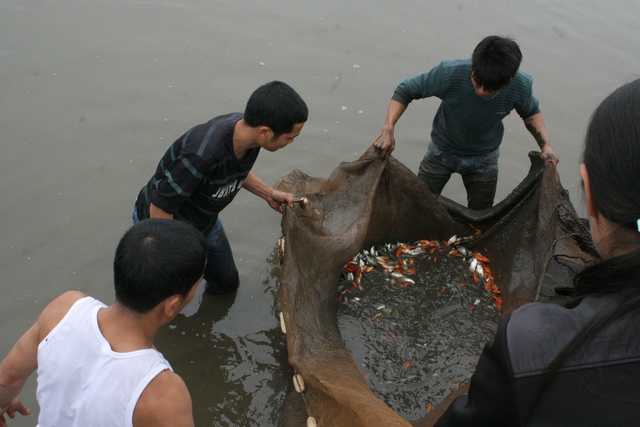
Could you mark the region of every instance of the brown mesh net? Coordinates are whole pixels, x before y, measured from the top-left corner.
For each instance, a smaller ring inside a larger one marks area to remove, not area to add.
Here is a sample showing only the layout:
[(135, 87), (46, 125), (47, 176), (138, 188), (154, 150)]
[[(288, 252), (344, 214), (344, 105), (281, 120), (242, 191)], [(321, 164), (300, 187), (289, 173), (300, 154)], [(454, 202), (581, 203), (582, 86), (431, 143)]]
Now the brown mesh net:
[[(297, 203), (293, 209), (286, 209), (282, 224), (285, 246), (281, 271), (280, 302), (286, 334), (289, 362), (305, 383), (302, 395), (307, 414), (321, 426), (407, 426), (411, 425), (376, 397), (363, 378), (345, 346), (339, 332), (336, 319), (338, 281), (343, 267), (363, 248), (384, 243), (425, 239), (445, 240), (453, 236), (475, 236), (464, 245), (472, 250), (480, 250), (491, 259), (491, 270), (502, 291), (502, 312), (506, 313), (524, 303), (543, 298), (552, 284), (570, 285), (568, 270), (577, 270), (597, 257), (589, 232), (575, 211), (553, 165), (544, 165), (536, 152), (530, 153), (531, 167), (529, 173), (505, 200), (488, 210), (472, 211), (444, 197), (435, 197), (418, 177), (393, 157), (380, 159), (371, 148), (356, 161), (341, 164), (328, 179), (312, 178), (297, 169), (277, 181), (275, 188), (306, 198), (309, 204)], [(286, 412), (292, 405), (285, 405), (284, 425), (299, 425), (301, 416)], [(568, 267), (549, 269), (556, 264)], [(554, 270), (555, 278), (546, 273)], [(474, 227), (483, 232), (477, 235)]]

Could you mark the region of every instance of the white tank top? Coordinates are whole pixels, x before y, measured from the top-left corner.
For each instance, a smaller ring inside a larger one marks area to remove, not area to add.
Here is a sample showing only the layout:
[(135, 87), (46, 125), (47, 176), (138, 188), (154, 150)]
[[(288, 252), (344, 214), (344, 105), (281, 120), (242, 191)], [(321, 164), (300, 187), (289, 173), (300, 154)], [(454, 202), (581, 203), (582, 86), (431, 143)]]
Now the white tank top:
[(58, 426), (72, 427), (105, 426), (133, 426), (133, 413), (139, 397), (150, 381), (159, 373), (172, 367), (156, 349), (147, 349), (124, 353), (114, 352), (100, 331), (97, 320), (98, 311), (106, 305), (90, 297), (86, 297), (77, 301), (61, 321), (38, 346), (38, 375), (37, 398), (40, 406), (39, 427)]

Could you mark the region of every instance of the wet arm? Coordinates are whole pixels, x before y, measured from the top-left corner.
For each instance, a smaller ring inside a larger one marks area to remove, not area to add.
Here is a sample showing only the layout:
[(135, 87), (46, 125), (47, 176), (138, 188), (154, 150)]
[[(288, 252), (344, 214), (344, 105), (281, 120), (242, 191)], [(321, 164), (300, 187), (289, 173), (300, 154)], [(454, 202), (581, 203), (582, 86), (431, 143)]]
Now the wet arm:
[(374, 143), (374, 147), (379, 154), (384, 156), (391, 153), (395, 148), (394, 128), (396, 124), (405, 111), (407, 107), (399, 101), (391, 100), (388, 109), (387, 115), (380, 135)]
[(293, 196), (288, 193), (276, 190), (265, 183), (252, 172), (249, 173), (243, 184), (243, 188), (263, 199), (275, 210), (281, 213), (284, 211), (285, 204), (288, 204), (291, 208), (293, 205)]
[(542, 113), (538, 113), (524, 119), (524, 123), (527, 129), (532, 135), (540, 148), (542, 159), (554, 163), (554, 165), (558, 163), (558, 158), (551, 145)]

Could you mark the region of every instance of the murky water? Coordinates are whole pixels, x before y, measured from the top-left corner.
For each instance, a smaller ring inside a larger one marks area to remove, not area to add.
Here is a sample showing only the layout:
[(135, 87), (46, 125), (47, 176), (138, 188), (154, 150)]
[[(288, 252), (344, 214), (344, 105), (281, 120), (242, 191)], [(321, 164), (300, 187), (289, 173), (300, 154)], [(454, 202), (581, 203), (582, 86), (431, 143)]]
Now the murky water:
[[(481, 350), (494, 333), (500, 316), (497, 306), (500, 297), (497, 288), (492, 288), (493, 282), (473, 274), (470, 269), (473, 255), (461, 256), (458, 250), (438, 242), (423, 252), (395, 257), (396, 245), (390, 251), (382, 247), (374, 249), (384, 267), (369, 257), (366, 266), (376, 266), (354, 281), (345, 270), (339, 288), (338, 326), (346, 346), (363, 376), (377, 397), (409, 421), (416, 421), (424, 416), (432, 405), (436, 404), (469, 378), (474, 370)], [(390, 258), (384, 262), (380, 257)]]
[[(532, 74), (551, 139), (560, 158), (559, 173), (578, 210), (582, 211), (578, 172), (579, 152), (586, 122), (597, 102), (622, 83), (640, 76), (639, 33), (636, 20), (640, 10), (637, 0), (585, 1), (576, 0), (456, 2), (406, 0), (305, 1), (135, 0), (3, 0), (0, 5), (0, 135), (3, 151), (0, 160), (0, 189), (3, 199), (0, 208), (0, 355), (4, 356), (50, 300), (67, 289), (78, 289), (109, 303), (113, 300), (111, 264), (117, 242), (129, 224), (133, 200), (170, 143), (190, 127), (219, 114), (242, 110), (249, 95), (259, 85), (273, 79), (285, 80), (298, 90), (310, 106), (310, 118), (297, 142), (278, 153), (262, 153), (253, 171), (270, 184), (296, 167), (313, 176), (326, 177), (341, 161), (355, 160), (378, 136), (393, 89), (402, 79), (418, 74), (445, 59), (468, 57), (479, 40), (488, 33), (515, 36), (525, 54), (522, 69)], [(255, 196), (244, 191), (222, 214), (240, 271), (242, 286), (234, 298), (198, 298), (174, 324), (160, 333), (156, 344), (191, 388), (197, 425), (279, 425), (281, 404), (291, 378), (277, 318), (277, 266), (272, 253), (280, 232), (280, 216)], [(498, 199), (502, 198), (525, 176), (528, 166), (527, 152), (537, 147), (515, 113), (506, 120), (507, 133), (501, 151)], [(415, 172), (424, 153), (436, 100), (413, 104), (398, 124), (395, 156)], [(453, 179), (443, 193), (456, 201), (465, 201), (461, 180)], [(26, 404), (37, 414), (33, 378), (21, 393)], [(11, 426), (35, 426), (36, 416), (11, 421)]]

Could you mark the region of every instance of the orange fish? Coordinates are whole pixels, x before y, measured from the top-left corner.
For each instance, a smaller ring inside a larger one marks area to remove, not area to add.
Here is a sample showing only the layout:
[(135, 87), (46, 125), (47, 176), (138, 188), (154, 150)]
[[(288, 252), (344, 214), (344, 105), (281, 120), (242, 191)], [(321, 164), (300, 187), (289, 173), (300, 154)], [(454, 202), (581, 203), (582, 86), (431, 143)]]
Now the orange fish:
[(356, 269), (356, 265), (349, 263), (344, 268), (345, 271), (350, 272), (354, 272)]
[(482, 234), (482, 231), (474, 226), (470, 223), (468, 223), (469, 227), (473, 229), (477, 235)]
[(396, 252), (396, 258), (400, 257), (401, 253), (402, 254), (404, 247), (404, 245), (400, 244)]
[(479, 261), (485, 263), (489, 263), (490, 261), (489, 259), (482, 254), (478, 252), (473, 252), (474, 257)]

